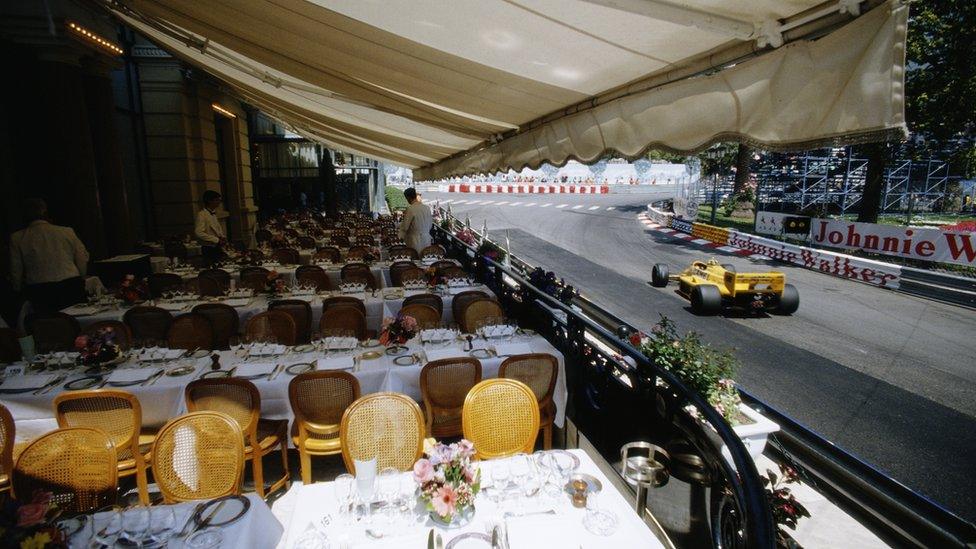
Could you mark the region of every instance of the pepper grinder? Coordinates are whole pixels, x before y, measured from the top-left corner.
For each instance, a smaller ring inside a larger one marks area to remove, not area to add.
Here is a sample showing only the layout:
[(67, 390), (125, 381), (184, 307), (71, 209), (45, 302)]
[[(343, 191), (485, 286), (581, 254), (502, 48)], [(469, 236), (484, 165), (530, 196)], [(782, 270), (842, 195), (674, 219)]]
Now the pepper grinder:
[(473, 348), (473, 336), (469, 334), (465, 336), (466, 343), (466, 347), (462, 350), (469, 352), (474, 349)]
[(216, 371), (222, 369), (219, 361), (220, 359), (219, 354), (215, 353), (211, 355), (211, 370)]
[(574, 479), (571, 484), (574, 491), (572, 498), (572, 503), (575, 508), (585, 508), (587, 499), (587, 482), (581, 479)]

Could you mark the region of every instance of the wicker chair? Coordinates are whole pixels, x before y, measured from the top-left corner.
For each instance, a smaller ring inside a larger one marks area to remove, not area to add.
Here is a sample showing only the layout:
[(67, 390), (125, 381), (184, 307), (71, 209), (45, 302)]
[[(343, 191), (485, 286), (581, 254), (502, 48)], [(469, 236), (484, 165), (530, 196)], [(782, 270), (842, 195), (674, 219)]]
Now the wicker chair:
[(350, 247), (346, 254), (346, 261), (364, 261), (366, 257), (372, 253), (371, 249), (369, 247), (360, 245)]
[(240, 428), (234, 419), (220, 412), (203, 411), (186, 414), (170, 420), (157, 434), (151, 453), (151, 464), (154, 478), (166, 504), (178, 503), (183, 501), (211, 499), (228, 495), (240, 494), (245, 462), (244, 439)]
[(367, 289), (374, 290), (378, 288), (377, 283), (369, 266), (364, 263), (348, 263), (341, 268), (340, 275), (340, 279), (344, 282), (361, 282), (366, 284)]
[[(203, 411), (214, 411), (226, 414), (236, 421), (244, 437), (244, 456), (251, 459), (255, 491), (263, 498), (267, 494), (287, 486), (290, 476), (288, 464), (288, 420), (269, 420), (260, 418), (261, 400), (260, 394), (254, 384), (244, 379), (228, 378), (226, 379), (199, 379), (189, 383), (185, 389), (187, 408), (190, 412)], [(276, 449), (280, 449), (284, 475), (265, 489), (262, 458)]]
[(426, 421), (427, 436), (436, 438), (462, 435), (462, 409), (469, 390), (482, 380), (482, 364), (475, 358), (458, 357), (432, 361), (427, 363), (422, 369), (420, 375), (420, 385)]
[(443, 247), (437, 244), (433, 244), (423, 248), (420, 252), (420, 257), (439, 257), (443, 258), (446, 253)]
[(419, 328), (437, 327), (441, 322), (441, 314), (435, 308), (428, 305), (417, 303), (407, 305), (403, 305), (398, 314), (413, 317), (417, 322)]
[(390, 268), (390, 278), (393, 286), (403, 286), (405, 280), (426, 280), (425, 271), (412, 263), (408, 262), (394, 262)]
[(116, 450), (109, 436), (102, 431), (94, 428), (80, 427), (54, 430), (32, 441), (18, 456), (11, 475), (12, 494), (14, 498), (29, 500), (38, 489), (52, 494), (52, 503), (56, 504), (62, 512), (73, 513), (89, 512), (114, 503), (117, 499), (117, 465)]
[(115, 320), (98, 321), (89, 325), (84, 328), (82, 334), (91, 336), (104, 329), (111, 329), (115, 335), (115, 341), (121, 349), (126, 350), (131, 348), (133, 339), (130, 329), (123, 322)]
[(360, 397), (360, 386), (357, 378), (350, 373), (342, 371), (321, 371), (301, 374), (292, 379), (289, 385), (289, 400), (295, 418), (291, 432), (293, 443), (299, 452), (301, 467), (302, 483), (307, 485), (312, 483), (311, 457), (333, 455), (341, 453), (340, 424), (343, 413), (352, 403)]
[(296, 332), (295, 339), (296, 344), (303, 344), (309, 342), (312, 322), (312, 310), (310, 304), (306, 301), (299, 299), (283, 299), (272, 301), (268, 306), (268, 311), (281, 311), (291, 316), (295, 324), (295, 328)]
[(327, 246), (323, 247), (320, 247), (313, 256), (313, 261), (327, 261), (331, 263), (337, 263), (341, 262), (341, 250), (335, 246)]
[(464, 269), (458, 266), (453, 266), (449, 267), (445, 267), (440, 269), (438, 274), (443, 278), (448, 279), (467, 278), (469, 275)]
[(337, 330), (345, 330), (354, 331), (358, 340), (365, 340), (370, 338), (374, 335), (367, 327), (365, 315), (355, 307), (347, 306), (333, 306), (324, 310), (319, 324), (319, 331), (323, 333), (333, 332)]
[(0, 362), (7, 363), (19, 361), (22, 357), (21, 349), (19, 344), (16, 330), (9, 328), (0, 328)]
[(479, 322), (485, 319), (495, 317), (504, 317), (504, 311), (499, 303), (493, 299), (487, 298), (472, 301), (467, 304), (463, 310), (459, 322), (463, 331), (467, 333), (473, 333), (477, 328)]
[(213, 348), (214, 332), (211, 322), (206, 316), (191, 312), (176, 317), (171, 324), (167, 334), (168, 347), (174, 349), (192, 350)]
[(183, 285), (183, 289), (196, 295), (206, 297), (220, 296), (225, 292), (221, 285), (217, 279), (206, 276), (198, 276), (188, 280)]
[(485, 291), (474, 290), (470, 290), (468, 291), (464, 291), (454, 296), (451, 302), (452, 311), (454, 320), (460, 324), (463, 331), (464, 328), (462, 321), (464, 308), (471, 302), (481, 299), (487, 299), (491, 297)]
[(209, 269), (205, 269), (200, 271), (198, 275), (200, 277), (207, 277), (216, 280), (222, 291), (229, 289), (231, 276), (227, 271), (217, 268), (213, 268)]
[(416, 250), (406, 245), (392, 245), (388, 250), (388, 254), (390, 258), (408, 257), (413, 260), (416, 260), (420, 258)]
[(2, 404), (0, 404), (0, 495), (10, 491), (10, 477), (13, 466), (13, 451), (15, 439), (15, 425), (11, 412)]
[(474, 444), (478, 458), (483, 459), (506, 457), (520, 452), (529, 453), (533, 451), (539, 428), (540, 417), (538, 402), (532, 390), (522, 382), (511, 379), (489, 379), (479, 383), (470, 390), (464, 402), (462, 416), (463, 436)]
[(553, 425), (556, 413), (556, 409), (553, 399), (554, 390), (558, 375), (558, 359), (552, 355), (539, 353), (512, 356), (503, 361), (499, 369), (498, 377), (519, 380), (531, 388), (536, 397), (539, 405), (541, 429), (543, 433), (543, 449), (551, 449)]
[(323, 314), (331, 308), (339, 306), (352, 306), (361, 312), (365, 318), (366, 312), (364, 301), (358, 298), (350, 296), (336, 296), (334, 297), (330, 297), (323, 300)]
[(245, 325), (245, 337), (251, 341), (272, 336), (281, 344), (288, 345), (295, 345), (296, 335), (295, 322), (289, 314), (281, 311), (265, 311), (250, 318)]
[(438, 312), (439, 318), (443, 318), (443, 300), (439, 295), (427, 293), (422, 294), (418, 294), (406, 297), (403, 302), (403, 307), (415, 304), (423, 304), (433, 307)]
[(30, 331), (34, 339), (36, 351), (40, 353), (55, 351), (66, 351), (74, 349), (74, 340), (80, 333), (79, 322), (73, 317), (65, 313), (57, 312), (34, 317), (28, 323)]
[(59, 428), (84, 427), (97, 429), (109, 435), (117, 454), (117, 473), (120, 478), (135, 475), (140, 502), (144, 505), (149, 505), (146, 470), (149, 460), (149, 452), (154, 436), (147, 434), (143, 434), (141, 405), (134, 395), (126, 391), (98, 389), (60, 393), (53, 401)]
[(268, 242), (273, 238), (273, 234), (270, 230), (264, 229), (259, 229), (255, 231), (255, 239), (257, 243), (261, 243)]
[(183, 279), (179, 274), (162, 272), (164, 273), (152, 273), (149, 277), (148, 283), (150, 294), (154, 298), (158, 298), (162, 296), (163, 292), (183, 289)]
[(237, 335), (239, 330), (239, 316), (235, 308), (229, 305), (222, 303), (203, 303), (195, 306), (192, 310), (193, 313), (201, 315), (209, 319), (213, 332), (213, 343), (212, 348), (218, 350), (229, 348), (229, 341), (231, 337)]
[(283, 265), (296, 265), (300, 263), (300, 255), (297, 249), (291, 248), (280, 248), (273, 251), (272, 258)]
[(317, 245), (315, 239), (309, 236), (302, 235), (297, 238), (297, 243), (299, 248), (307, 250), (315, 249)]
[(339, 235), (333, 234), (329, 239), (329, 244), (335, 247), (342, 248), (350, 248), (350, 237), (345, 235)]
[(257, 292), (264, 291), (267, 285), (267, 278), (271, 271), (262, 267), (251, 266), (243, 268), (240, 273), (240, 287), (251, 289)]
[(457, 267), (458, 265), (452, 261), (446, 260), (440, 260), (435, 262), (430, 266), (434, 269), (440, 274), (444, 269)]
[(422, 454), (425, 430), (423, 416), (419, 406), (409, 397), (400, 393), (382, 392), (367, 395), (353, 402), (341, 417), (340, 434), (343, 460), (348, 472), (355, 474), (355, 460), (367, 460), (377, 457), (377, 472), (389, 466), (401, 471), (409, 471)]
[(296, 279), (299, 283), (314, 283), (316, 287), (317, 291), (329, 291), (333, 289), (331, 281), (324, 269), (315, 265), (304, 265), (297, 268), (295, 273)]
[(123, 321), (129, 328), (134, 342), (149, 339), (162, 340), (166, 339), (170, 324), (172, 323), (173, 317), (171, 313), (162, 308), (147, 306), (137, 306), (127, 310), (123, 317)]

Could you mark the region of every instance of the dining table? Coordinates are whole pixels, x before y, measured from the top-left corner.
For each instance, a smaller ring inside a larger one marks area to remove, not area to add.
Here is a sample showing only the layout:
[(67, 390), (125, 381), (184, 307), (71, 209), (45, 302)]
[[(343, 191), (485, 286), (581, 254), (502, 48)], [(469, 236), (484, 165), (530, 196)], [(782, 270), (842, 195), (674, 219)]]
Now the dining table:
[[(183, 392), (188, 383), (203, 376), (212, 376), (213, 356), (217, 358), (221, 374), (250, 379), (261, 393), (261, 417), (271, 419), (294, 419), (287, 393), (291, 378), (303, 371), (332, 369), (349, 371), (358, 379), (362, 395), (390, 391), (406, 394), (418, 402), (422, 400), (419, 382), (421, 369), (428, 361), (455, 356), (475, 356), (481, 362), (483, 378), (497, 377), (500, 365), (510, 354), (547, 353), (557, 357), (559, 369), (554, 395), (557, 426), (563, 426), (567, 399), (564, 356), (540, 335), (525, 333), (495, 339), (476, 338), (471, 342), (472, 350), (466, 351), (468, 340), (455, 339), (435, 345), (421, 342), (417, 336), (399, 350), (386, 348), (375, 342), (325, 343), (326, 348), (309, 344), (291, 347), (271, 344), (257, 344), (221, 351), (165, 349), (157, 348), (132, 350), (124, 361), (102, 375), (87, 373), (83, 366), (72, 366), (75, 354), (63, 353), (50, 359), (50, 364), (61, 363), (41, 372), (5, 376), (0, 384), (0, 398), (11, 412), (17, 426), (16, 439), (23, 443), (58, 427), (52, 402), (61, 392), (89, 388), (119, 388), (133, 393), (140, 400), (143, 426), (157, 429), (170, 419), (187, 412)], [(27, 367), (23, 362), (12, 366)]]
[[(575, 462), (566, 475), (544, 471), (534, 465), (535, 486), (546, 486), (529, 495), (522, 491), (523, 485), (533, 484), (510, 477), (496, 480), (496, 471), (504, 470), (509, 476), (512, 470), (512, 458), (476, 462), (481, 471), (482, 490), (475, 496), (474, 511), (466, 525), (448, 528), (432, 520), (422, 503), (415, 504), (414, 485), (411, 472), (401, 473), (398, 479), (399, 497), (406, 499), (406, 505), (387, 505), (380, 487), (374, 487), (369, 513), (350, 513), (347, 499), (335, 481), (304, 485), (297, 482), (273, 504), (272, 511), (282, 523), (285, 531), (276, 548), (313, 547), (355, 549), (382, 549), (403, 547), (426, 548), (432, 530), (449, 549), (489, 548), (493, 531), (499, 526), (511, 549), (563, 548), (600, 549), (611, 547), (628, 548), (661, 548), (665, 547), (637, 514), (629, 500), (622, 495), (590, 456), (580, 449), (555, 450), (563, 460), (567, 456)], [(569, 482), (575, 475), (586, 480), (588, 492), (586, 507), (575, 507), (571, 501)], [(364, 500), (357, 493), (358, 481), (352, 485), (353, 498)]]

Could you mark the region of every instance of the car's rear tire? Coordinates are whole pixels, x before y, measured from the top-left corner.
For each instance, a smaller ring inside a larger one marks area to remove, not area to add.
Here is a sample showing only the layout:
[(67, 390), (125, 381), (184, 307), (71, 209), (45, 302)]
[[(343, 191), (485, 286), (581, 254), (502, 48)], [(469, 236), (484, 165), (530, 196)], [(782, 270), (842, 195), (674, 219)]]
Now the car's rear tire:
[(734, 265), (730, 264), (721, 264), (721, 267), (725, 270), (729, 272), (736, 273), (736, 269)]
[(655, 287), (666, 287), (669, 281), (669, 268), (667, 264), (663, 263), (658, 263), (653, 266), (652, 271), (652, 285)]
[(785, 315), (790, 315), (797, 311), (799, 306), (799, 294), (796, 288), (790, 284), (785, 284), (777, 306), (774, 310), (775, 313)]
[(709, 284), (695, 286), (692, 290), (690, 298), (692, 310), (695, 314), (702, 315), (713, 315), (719, 313), (722, 307), (722, 299), (720, 290), (716, 285)]

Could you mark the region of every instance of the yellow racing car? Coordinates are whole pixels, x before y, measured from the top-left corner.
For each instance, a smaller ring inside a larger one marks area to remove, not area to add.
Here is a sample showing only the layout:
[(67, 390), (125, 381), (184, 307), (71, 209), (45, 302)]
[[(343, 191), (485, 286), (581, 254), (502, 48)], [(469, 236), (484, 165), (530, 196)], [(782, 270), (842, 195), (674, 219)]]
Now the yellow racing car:
[(661, 263), (655, 264), (652, 270), (652, 285), (656, 287), (666, 287), (671, 280), (678, 280), (678, 294), (690, 300), (692, 309), (695, 314), (709, 315), (715, 314), (728, 307), (738, 307), (757, 312), (767, 311), (787, 315), (794, 313), (799, 307), (799, 294), (795, 287), (785, 283), (785, 273), (774, 271), (763, 273), (737, 273), (732, 265), (719, 263), (712, 259), (707, 261), (696, 261), (678, 275), (670, 275), (668, 264)]

